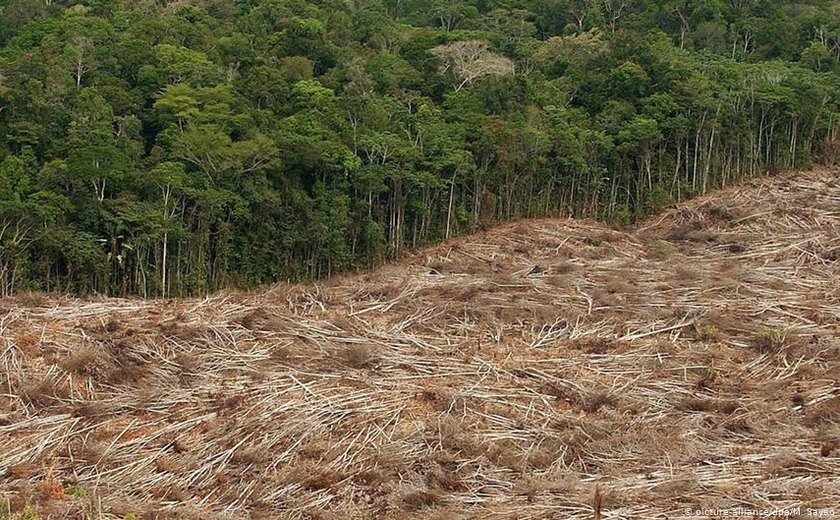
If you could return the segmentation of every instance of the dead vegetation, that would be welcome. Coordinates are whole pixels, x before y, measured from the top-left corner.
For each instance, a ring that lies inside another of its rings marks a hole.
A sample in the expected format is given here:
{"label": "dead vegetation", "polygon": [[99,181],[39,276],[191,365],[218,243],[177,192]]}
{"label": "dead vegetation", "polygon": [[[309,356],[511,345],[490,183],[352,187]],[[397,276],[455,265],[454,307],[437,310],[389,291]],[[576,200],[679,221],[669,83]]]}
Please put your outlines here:
{"label": "dead vegetation", "polygon": [[43,517],[227,519],[264,518],[654,518],[679,517],[687,507],[826,507],[840,502],[840,296],[838,281],[840,186],[835,172],[818,171],[755,181],[684,204],[625,233],[586,221],[548,220],[515,223],[428,249],[372,273],[333,279],[320,284],[273,287],[251,293],[222,293],[202,299],[162,301],[55,298],[32,294],[0,301],[0,503],[14,514],[37,509]]}

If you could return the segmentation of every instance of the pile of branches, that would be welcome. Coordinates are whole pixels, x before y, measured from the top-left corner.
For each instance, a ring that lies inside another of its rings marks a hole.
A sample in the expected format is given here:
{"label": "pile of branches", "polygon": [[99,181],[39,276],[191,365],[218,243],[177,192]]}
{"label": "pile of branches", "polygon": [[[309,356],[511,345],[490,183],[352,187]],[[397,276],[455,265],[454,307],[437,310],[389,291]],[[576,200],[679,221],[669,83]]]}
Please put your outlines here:
{"label": "pile of branches", "polygon": [[549,220],[518,222],[429,249],[373,272],[305,285],[281,285],[250,293],[220,293],[203,299],[158,301],[58,298],[28,294],[0,301],[0,518],[33,510],[45,518],[264,518],[593,518],[662,518],[682,515],[687,508],[819,508],[840,505],[840,180],[834,171],[818,171],[752,181],[682,205],[629,231],[587,221]]}

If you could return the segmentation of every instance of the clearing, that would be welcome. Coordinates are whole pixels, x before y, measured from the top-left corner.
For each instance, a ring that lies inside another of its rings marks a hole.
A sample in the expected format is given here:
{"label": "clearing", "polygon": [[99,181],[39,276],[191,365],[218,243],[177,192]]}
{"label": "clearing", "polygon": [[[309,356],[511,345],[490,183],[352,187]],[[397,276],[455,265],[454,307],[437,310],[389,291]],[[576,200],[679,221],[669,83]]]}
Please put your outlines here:
{"label": "clearing", "polygon": [[280,285],[249,293],[220,293],[204,299],[160,301],[20,296],[0,302],[0,515],[32,508],[43,518],[336,518],[495,518],[528,519],[601,518],[679,518],[690,508],[833,508],[840,511],[840,173],[826,169],[756,180],[693,200],[625,232],[589,221],[547,220],[517,222],[431,248],[369,273],[304,285]]}

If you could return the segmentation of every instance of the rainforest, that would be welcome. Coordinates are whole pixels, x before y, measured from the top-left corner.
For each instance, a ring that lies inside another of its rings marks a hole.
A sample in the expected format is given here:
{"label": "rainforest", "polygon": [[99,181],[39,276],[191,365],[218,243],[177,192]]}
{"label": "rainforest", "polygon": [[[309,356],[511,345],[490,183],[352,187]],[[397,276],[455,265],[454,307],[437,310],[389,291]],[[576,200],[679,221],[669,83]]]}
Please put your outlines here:
{"label": "rainforest", "polygon": [[235,2],[219,0],[5,0],[0,2],[0,296],[23,291],[154,297],[184,296],[278,281],[320,278],[376,265],[424,245],[520,218],[568,216],[595,218],[623,226],[698,194],[755,176],[836,163],[840,142],[840,9],[835,1],[721,0],[246,0]]}

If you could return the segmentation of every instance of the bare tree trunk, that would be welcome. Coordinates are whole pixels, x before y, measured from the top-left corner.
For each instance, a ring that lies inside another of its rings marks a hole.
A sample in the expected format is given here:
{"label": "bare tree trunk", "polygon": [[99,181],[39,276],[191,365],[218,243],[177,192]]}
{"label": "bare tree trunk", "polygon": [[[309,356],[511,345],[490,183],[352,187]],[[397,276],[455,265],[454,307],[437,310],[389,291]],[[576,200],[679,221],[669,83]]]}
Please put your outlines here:
{"label": "bare tree trunk", "polygon": [[450,188],[449,200],[447,214],[446,226],[445,231],[445,235],[444,239],[447,240],[449,239],[450,235],[451,222],[454,198],[454,193],[455,181],[457,174],[457,168],[453,175]]}

